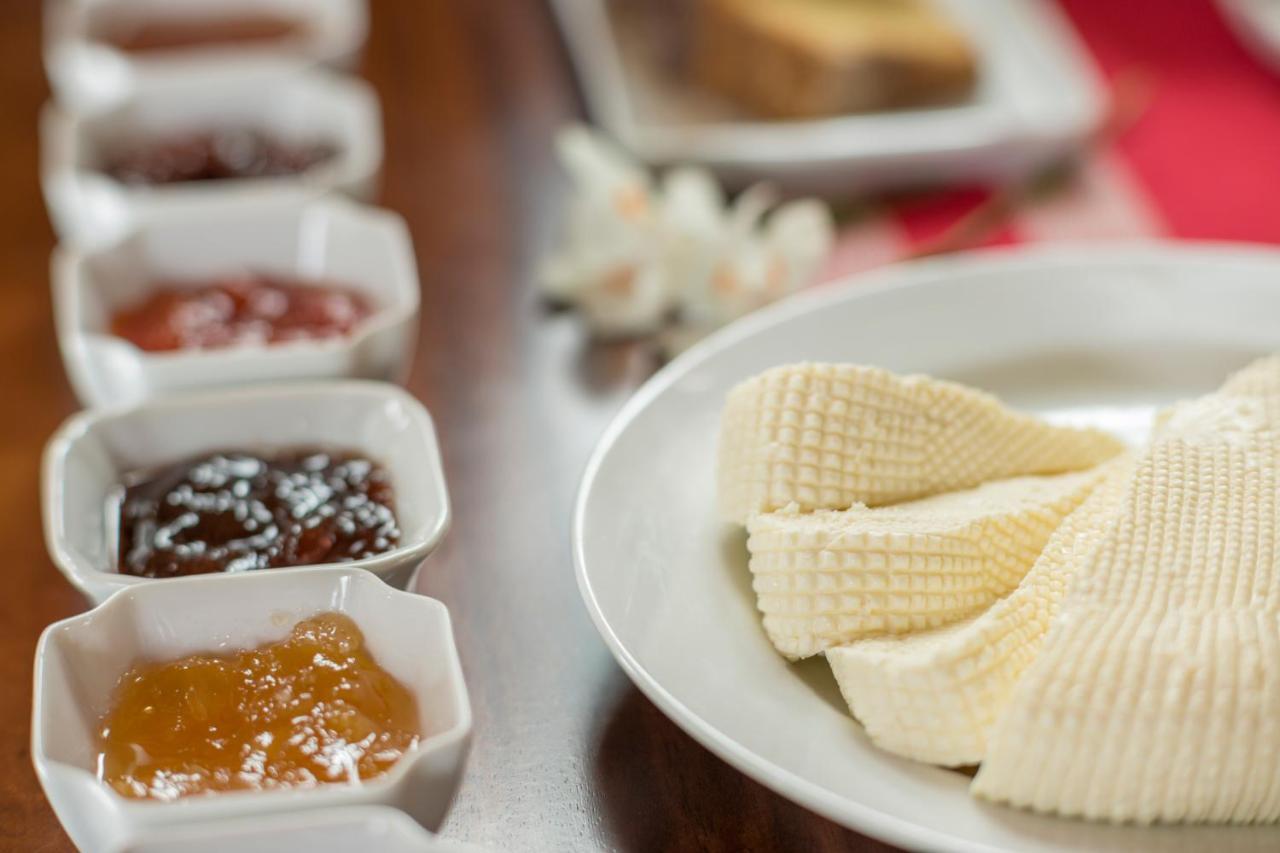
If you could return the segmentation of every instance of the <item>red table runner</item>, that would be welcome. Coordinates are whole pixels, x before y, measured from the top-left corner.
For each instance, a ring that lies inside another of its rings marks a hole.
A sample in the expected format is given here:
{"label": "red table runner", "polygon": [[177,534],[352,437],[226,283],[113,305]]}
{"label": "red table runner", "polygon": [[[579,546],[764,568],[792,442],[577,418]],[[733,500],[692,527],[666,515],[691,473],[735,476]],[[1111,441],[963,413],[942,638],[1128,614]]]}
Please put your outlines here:
{"label": "red table runner", "polygon": [[[1132,239],[1161,236],[1208,240],[1280,242],[1280,75],[1249,53],[1212,0],[1059,0],[1109,84],[1126,77],[1142,81],[1143,102],[1131,125],[1093,153],[1072,180],[1036,199],[1019,204],[1011,216],[973,244],[981,246],[1056,240]],[[835,276],[898,259],[925,248],[993,196],[989,188],[968,187],[889,202],[886,216],[865,217],[844,230],[829,271]]]}

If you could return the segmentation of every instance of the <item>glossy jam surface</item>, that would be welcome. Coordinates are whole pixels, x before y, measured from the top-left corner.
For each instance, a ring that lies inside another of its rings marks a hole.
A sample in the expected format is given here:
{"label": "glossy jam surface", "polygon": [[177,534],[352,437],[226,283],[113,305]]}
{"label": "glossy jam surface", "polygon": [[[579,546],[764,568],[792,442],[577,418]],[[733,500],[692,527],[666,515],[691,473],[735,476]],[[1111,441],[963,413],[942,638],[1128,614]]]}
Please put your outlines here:
{"label": "glossy jam surface", "polygon": [[286,640],[230,654],[199,654],[169,662],[138,664],[122,676],[100,730],[100,777],[124,797],[164,800],[209,793],[360,782],[382,775],[418,743],[421,733],[416,698],[370,656],[356,623],[341,613],[325,613],[298,623]]}
{"label": "glossy jam surface", "polygon": [[217,453],[127,477],[120,500],[118,565],[120,572],[152,579],[216,572],[231,572],[357,560],[392,550],[399,540],[390,476],[379,464],[354,454],[305,449],[272,454],[236,452]]}
{"label": "glossy jam surface", "polygon": [[347,335],[374,312],[370,301],[355,290],[334,284],[300,281],[265,275],[248,274],[194,285],[156,283],[146,299],[115,314],[111,321],[111,333],[151,352],[227,347],[237,345],[278,343],[308,339],[321,339]]}
{"label": "glossy jam surface", "polygon": [[94,38],[127,53],[141,54],[182,49],[258,45],[279,43],[301,36],[306,28],[300,20],[268,14],[246,14],[220,17],[156,17],[138,18],[120,15],[107,15],[102,24],[94,27]]}
{"label": "glossy jam surface", "polygon": [[184,133],[165,137],[127,141],[105,146],[100,163],[103,172],[122,183],[130,185],[161,185],[187,182],[276,177],[297,175],[332,159],[338,151],[334,145],[321,141],[288,142],[251,128],[228,128]]}

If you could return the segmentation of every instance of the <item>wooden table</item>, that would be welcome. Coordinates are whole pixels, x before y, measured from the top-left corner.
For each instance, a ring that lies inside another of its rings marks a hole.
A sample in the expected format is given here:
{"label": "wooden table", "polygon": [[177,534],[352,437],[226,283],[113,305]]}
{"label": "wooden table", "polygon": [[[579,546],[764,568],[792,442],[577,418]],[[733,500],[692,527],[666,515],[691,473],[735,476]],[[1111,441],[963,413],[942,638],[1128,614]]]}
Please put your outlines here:
{"label": "wooden table", "polygon": [[[382,95],[388,137],[383,202],[409,219],[424,285],[421,341],[410,386],[438,419],[455,514],[454,528],[422,574],[421,591],[445,601],[453,615],[476,716],[473,755],[444,833],[504,850],[886,850],[762,789],[713,757],[661,715],[625,678],[592,627],[576,590],[569,548],[570,507],[587,455],[613,412],[654,367],[648,355],[633,346],[589,346],[572,317],[545,313],[532,278],[539,255],[554,237],[564,187],[551,150],[554,130],[582,112],[558,37],[544,5],[536,0],[376,0],[364,71]],[[0,422],[0,541],[6,546],[6,580],[0,600],[0,753],[9,765],[0,780],[0,848],[16,851],[71,850],[37,784],[28,756],[31,662],[37,635],[47,623],[83,611],[85,603],[52,567],[40,535],[39,458],[46,436],[76,408],[55,348],[46,269],[52,242],[38,187],[36,117],[47,94],[40,67],[38,2],[7,3],[0,38],[0,187],[0,387],[11,410]]]}

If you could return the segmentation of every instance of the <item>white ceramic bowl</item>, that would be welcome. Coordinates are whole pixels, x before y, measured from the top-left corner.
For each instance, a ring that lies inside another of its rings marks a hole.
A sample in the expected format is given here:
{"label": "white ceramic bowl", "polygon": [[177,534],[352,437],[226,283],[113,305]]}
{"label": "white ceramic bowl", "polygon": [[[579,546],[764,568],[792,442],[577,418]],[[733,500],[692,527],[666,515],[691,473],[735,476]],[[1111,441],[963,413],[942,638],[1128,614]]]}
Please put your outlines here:
{"label": "white ceramic bowl", "polygon": [[[131,404],[177,391],[295,379],[338,378],[402,379],[407,374],[416,339],[419,302],[419,285],[411,239],[399,215],[339,198],[311,199],[295,194],[280,194],[256,204],[213,203],[145,224],[112,246],[83,250],[63,246],[54,253],[51,272],[58,337],[69,379],[80,401],[87,406]],[[365,293],[378,310],[349,335],[319,340],[156,353],[146,352],[109,332],[112,314],[142,299],[155,282],[198,285],[221,275],[261,272],[346,285]]]}
{"label": "white ceramic bowl", "polygon": [[[247,209],[284,190],[320,194],[335,191],[362,198],[373,195],[382,161],[381,117],[376,93],[362,80],[317,70],[299,71],[292,64],[246,63],[193,79],[186,77],[161,78],[136,88],[128,98],[102,112],[76,113],[49,103],[41,116],[41,165],[43,190],[53,225],[63,241],[99,246],[115,241],[129,231],[217,200],[237,200]],[[256,129],[285,141],[333,143],[337,150],[332,158],[300,174],[289,176],[185,182],[154,186],[125,185],[99,170],[100,151],[114,144],[228,127]]]}
{"label": "white ceramic bowl", "polygon": [[385,806],[354,806],[327,811],[322,814],[311,812],[221,821],[211,825],[196,824],[161,829],[126,845],[119,853],[277,853],[283,850],[302,850],[308,853],[349,853],[356,850],[376,851],[380,853],[484,853],[485,848],[432,835],[401,812]]}
{"label": "white ceramic bowl", "polygon": [[[368,31],[368,0],[52,0],[46,3],[44,51],[47,76],[60,102],[75,109],[88,109],[117,101],[157,78],[185,77],[195,79],[225,67],[268,57],[290,58],[300,63],[350,67],[357,62]],[[233,16],[242,11],[256,13],[271,12],[305,22],[305,34],[284,44],[258,44],[224,45],[131,55],[95,38],[95,30],[105,19],[117,14],[142,20],[159,12],[166,18],[181,17]]]}
{"label": "white ceramic bowl", "polygon": [[[364,568],[400,589],[410,584],[418,567],[441,540],[450,522],[449,502],[434,429],[428,412],[403,389],[384,383],[350,381],[274,386],[168,398],[133,408],[85,412],[71,417],[52,437],[44,453],[43,502],[46,543],[56,564],[72,584],[96,603],[122,588],[176,583],[176,579],[149,579],[118,573],[114,547],[118,524],[111,498],[123,475],[209,452],[319,446],[353,450],[382,463],[391,476],[401,537],[398,548],[373,557],[324,567],[334,571],[347,567]],[[263,573],[287,575],[299,569],[269,569]],[[252,572],[231,576],[247,582]]]}
{"label": "white ceramic bowl", "polygon": [[[92,611],[54,624],[44,631],[36,650],[31,757],[47,797],[74,843],[84,851],[106,851],[126,847],[151,829],[182,824],[210,823],[254,816],[359,805],[395,806],[431,829],[439,825],[452,799],[468,749],[471,713],[446,607],[438,601],[395,590],[360,570],[316,568],[288,573],[262,572],[243,577],[211,574],[126,589]],[[128,800],[101,783],[96,776],[98,727],[119,677],[139,659],[165,660],[200,652],[249,648],[286,637],[296,621],[334,609],[353,617],[364,633],[368,647],[380,665],[408,687],[418,699],[424,736],[419,746],[382,777],[357,786],[335,785],[308,790],[232,793],[167,802]]]}

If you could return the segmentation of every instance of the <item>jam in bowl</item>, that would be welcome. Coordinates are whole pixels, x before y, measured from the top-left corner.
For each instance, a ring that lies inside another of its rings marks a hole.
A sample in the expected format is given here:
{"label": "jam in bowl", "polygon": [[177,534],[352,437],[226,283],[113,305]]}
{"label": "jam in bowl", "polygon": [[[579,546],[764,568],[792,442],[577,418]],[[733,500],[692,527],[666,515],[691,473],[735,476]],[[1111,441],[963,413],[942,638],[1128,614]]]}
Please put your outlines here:
{"label": "jam in bowl", "polygon": [[129,473],[114,497],[119,503],[118,567],[122,573],[148,578],[169,578],[194,574],[244,571],[352,561],[387,553],[398,545],[400,536],[390,475],[379,463],[352,452],[315,449],[293,449],[279,452],[214,452],[167,465],[156,470]]}
{"label": "jam in bowl", "polygon": [[36,648],[31,756],[49,801],[79,850],[123,850],[165,827],[368,805],[398,808],[427,829],[437,829],[447,810],[465,761],[472,719],[447,608],[438,601],[393,589],[368,572],[348,567],[315,567],[287,573],[257,572],[244,576],[204,575],[127,587],[95,610],[56,623],[45,630]]}
{"label": "jam in bowl", "polygon": [[419,709],[414,695],[375,661],[357,624],[346,614],[329,611],[298,622],[287,639],[233,652],[200,653],[171,660],[137,663],[121,676],[100,729],[100,778],[124,797],[168,801],[184,797],[233,791],[357,784],[383,775],[420,741]]}
{"label": "jam in bowl", "polygon": [[189,575],[226,576],[233,581],[296,572],[298,566],[321,564],[326,572],[348,567],[366,571],[403,590],[411,582],[449,527],[449,500],[434,428],[428,411],[406,391],[388,383],[360,381],[307,381],[161,397],[138,406],[89,410],[71,417],[52,437],[46,449],[43,476],[45,534],[55,563],[72,584],[98,603],[117,590],[143,585],[168,586]]}
{"label": "jam in bowl", "polygon": [[153,283],[147,296],[116,311],[111,319],[111,333],[150,353],[192,349],[208,349],[247,344],[269,344],[340,337],[349,335],[375,312],[372,303],[362,292],[343,285],[325,282],[297,280],[278,276],[249,273],[206,281]]}
{"label": "jam in bowl", "polygon": [[148,55],[169,51],[235,47],[283,47],[305,35],[307,31],[306,23],[296,18],[267,12],[233,15],[142,15],[112,8],[109,4],[97,12],[91,31],[94,40],[129,54]]}
{"label": "jam in bowl", "polygon": [[155,186],[190,182],[296,176],[331,161],[338,153],[337,145],[323,140],[287,140],[252,127],[226,127],[177,133],[149,138],[130,138],[103,145],[99,165],[102,172],[124,184],[134,186]]}

